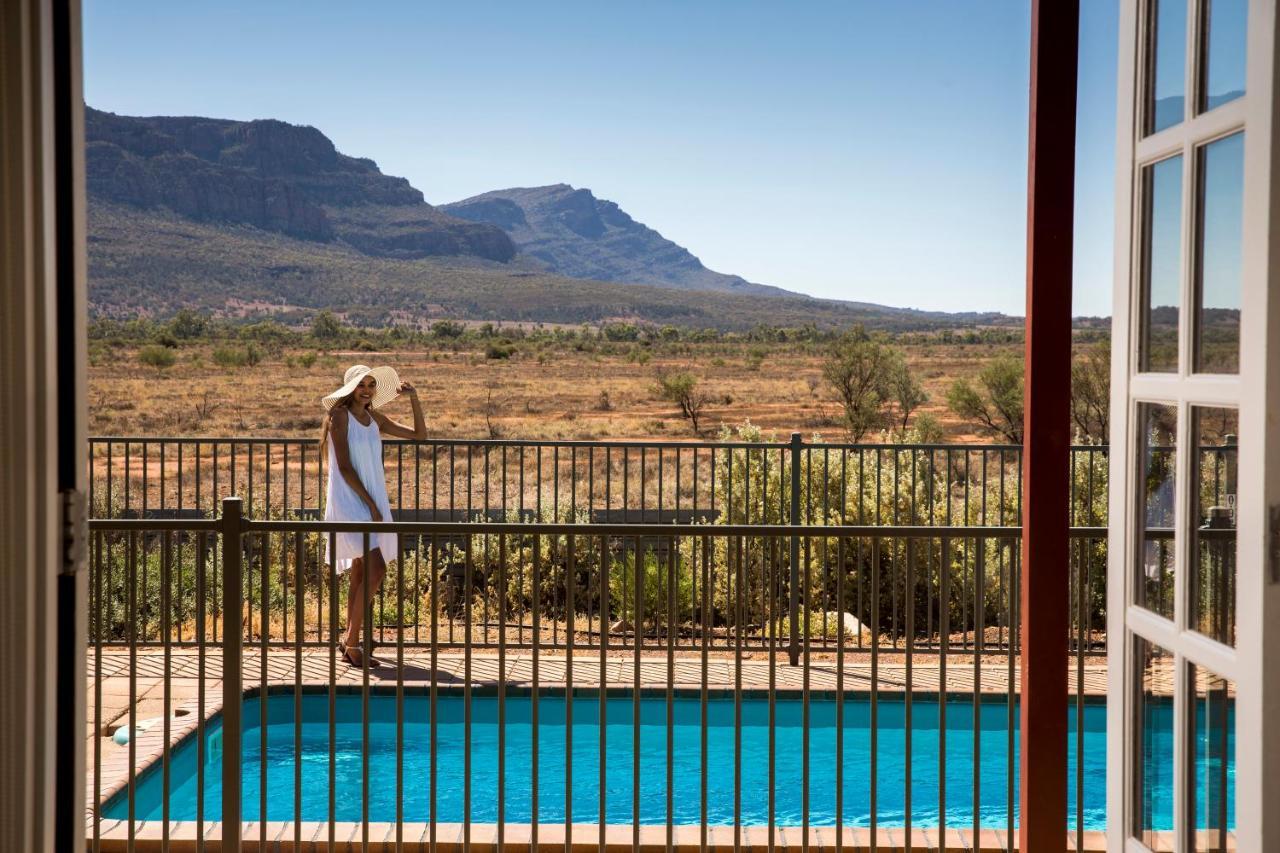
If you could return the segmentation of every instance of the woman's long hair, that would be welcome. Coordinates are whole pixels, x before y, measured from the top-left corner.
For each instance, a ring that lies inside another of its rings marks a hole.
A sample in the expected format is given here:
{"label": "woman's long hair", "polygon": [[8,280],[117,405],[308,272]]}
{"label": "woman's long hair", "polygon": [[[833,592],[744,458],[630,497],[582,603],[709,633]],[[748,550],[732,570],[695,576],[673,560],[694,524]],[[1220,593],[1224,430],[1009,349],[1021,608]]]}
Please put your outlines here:
{"label": "woman's long hair", "polygon": [[[322,422],[319,439],[319,451],[322,457],[326,453],[329,429],[331,409],[325,412]],[[349,409],[354,395],[354,391],[335,403],[334,408],[341,406]]]}

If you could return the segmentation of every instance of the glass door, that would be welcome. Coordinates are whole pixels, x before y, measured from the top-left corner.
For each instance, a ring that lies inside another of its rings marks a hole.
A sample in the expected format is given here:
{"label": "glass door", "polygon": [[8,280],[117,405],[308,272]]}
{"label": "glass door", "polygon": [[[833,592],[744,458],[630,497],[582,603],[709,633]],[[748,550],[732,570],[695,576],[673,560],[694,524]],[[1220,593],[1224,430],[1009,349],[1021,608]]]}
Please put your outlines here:
{"label": "glass door", "polygon": [[1264,811],[1263,773],[1276,742],[1259,713],[1275,680],[1265,669],[1264,645],[1275,642],[1277,585],[1269,566],[1268,506],[1276,500],[1277,427],[1267,421],[1269,392],[1277,383],[1276,307],[1271,220],[1273,197],[1274,3],[1243,0],[1134,0],[1122,4],[1118,136],[1116,265],[1109,580],[1108,845],[1111,850],[1191,851],[1278,850],[1280,840]]}

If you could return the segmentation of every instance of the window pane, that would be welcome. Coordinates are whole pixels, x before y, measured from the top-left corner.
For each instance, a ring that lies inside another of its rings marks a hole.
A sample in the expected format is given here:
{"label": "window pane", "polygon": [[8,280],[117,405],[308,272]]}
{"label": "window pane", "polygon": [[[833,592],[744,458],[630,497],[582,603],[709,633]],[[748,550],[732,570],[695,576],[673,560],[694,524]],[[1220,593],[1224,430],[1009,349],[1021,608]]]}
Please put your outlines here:
{"label": "window pane", "polygon": [[1181,258],[1181,206],[1182,156],[1177,156],[1145,167],[1143,171],[1143,224],[1144,236],[1141,261],[1142,331],[1139,370],[1146,372],[1176,372],[1178,368],[1178,317],[1181,294],[1180,280]]}
{"label": "window pane", "polygon": [[1150,24],[1151,30],[1148,66],[1149,83],[1148,108],[1145,122],[1147,133],[1156,132],[1181,122],[1184,116],[1187,6],[1185,0],[1152,0]]}
{"label": "window pane", "polygon": [[1242,96],[1245,90],[1247,0],[1204,0],[1202,47],[1204,54],[1201,63],[1203,84],[1198,109],[1203,112]]}
{"label": "window pane", "polygon": [[1240,312],[1242,283],[1242,206],[1244,134],[1238,133],[1202,147],[1197,153],[1199,211],[1197,217],[1196,309],[1194,314],[1196,329],[1196,370],[1204,373],[1239,373]]}
{"label": "window pane", "polygon": [[1174,685],[1175,675],[1173,655],[1160,647],[1139,638],[1135,644],[1135,663],[1141,674],[1138,697],[1135,703],[1135,782],[1133,790],[1137,800],[1132,811],[1135,824],[1131,829],[1134,835],[1154,850],[1173,849],[1165,843],[1173,829],[1174,727]]}
{"label": "window pane", "polygon": [[1189,769],[1193,775],[1188,787],[1189,805],[1188,825],[1192,830],[1191,850],[1206,853],[1224,853],[1235,848],[1235,691],[1233,683],[1192,665],[1188,671],[1193,692],[1188,726],[1193,742]]}
{"label": "window pane", "polygon": [[1197,407],[1192,410],[1193,433],[1197,443],[1198,473],[1196,488],[1198,513],[1194,531],[1195,538],[1192,553],[1195,563],[1191,578],[1191,628],[1221,642],[1234,646],[1236,615],[1236,508],[1238,465],[1238,415],[1235,409]]}
{"label": "window pane", "polygon": [[1174,513],[1176,501],[1176,407],[1145,403],[1138,406],[1139,436],[1137,458],[1141,466],[1137,482],[1139,505],[1138,523],[1140,530],[1137,603],[1166,618],[1174,619],[1174,580],[1175,564]]}

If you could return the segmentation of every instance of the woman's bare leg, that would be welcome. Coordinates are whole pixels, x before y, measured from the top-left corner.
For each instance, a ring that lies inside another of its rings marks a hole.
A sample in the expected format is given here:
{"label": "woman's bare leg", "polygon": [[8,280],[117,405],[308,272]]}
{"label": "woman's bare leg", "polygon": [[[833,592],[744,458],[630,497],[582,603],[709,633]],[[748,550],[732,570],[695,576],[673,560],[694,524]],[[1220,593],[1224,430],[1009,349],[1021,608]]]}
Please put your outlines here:
{"label": "woman's bare leg", "polygon": [[[349,648],[361,649],[360,637],[365,611],[365,568],[363,558],[354,559],[350,572],[350,588],[347,604],[347,632],[344,638],[344,645]],[[368,598],[371,602],[380,588],[386,569],[385,562],[379,549],[375,549],[369,553],[369,570],[368,575],[369,587]]]}

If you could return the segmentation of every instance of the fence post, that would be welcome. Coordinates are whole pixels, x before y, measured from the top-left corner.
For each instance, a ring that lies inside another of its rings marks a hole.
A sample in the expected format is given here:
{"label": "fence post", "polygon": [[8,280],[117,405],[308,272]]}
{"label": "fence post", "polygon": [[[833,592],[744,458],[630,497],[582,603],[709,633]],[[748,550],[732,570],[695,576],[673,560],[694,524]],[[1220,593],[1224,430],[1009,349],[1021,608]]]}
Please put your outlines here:
{"label": "fence post", "polygon": [[242,673],[243,555],[243,514],[241,497],[228,497],[222,501],[222,552],[224,629],[223,634],[222,713],[222,840],[220,849],[225,853],[238,853],[241,849],[241,800]]}
{"label": "fence post", "polygon": [[[793,533],[790,538],[790,584],[789,607],[789,661],[792,666],[797,666],[799,662],[800,647],[798,634],[799,618],[799,565],[800,545],[799,536]],[[790,525],[795,527],[800,525],[800,502],[802,438],[800,432],[792,432],[790,445],[791,477]]]}

